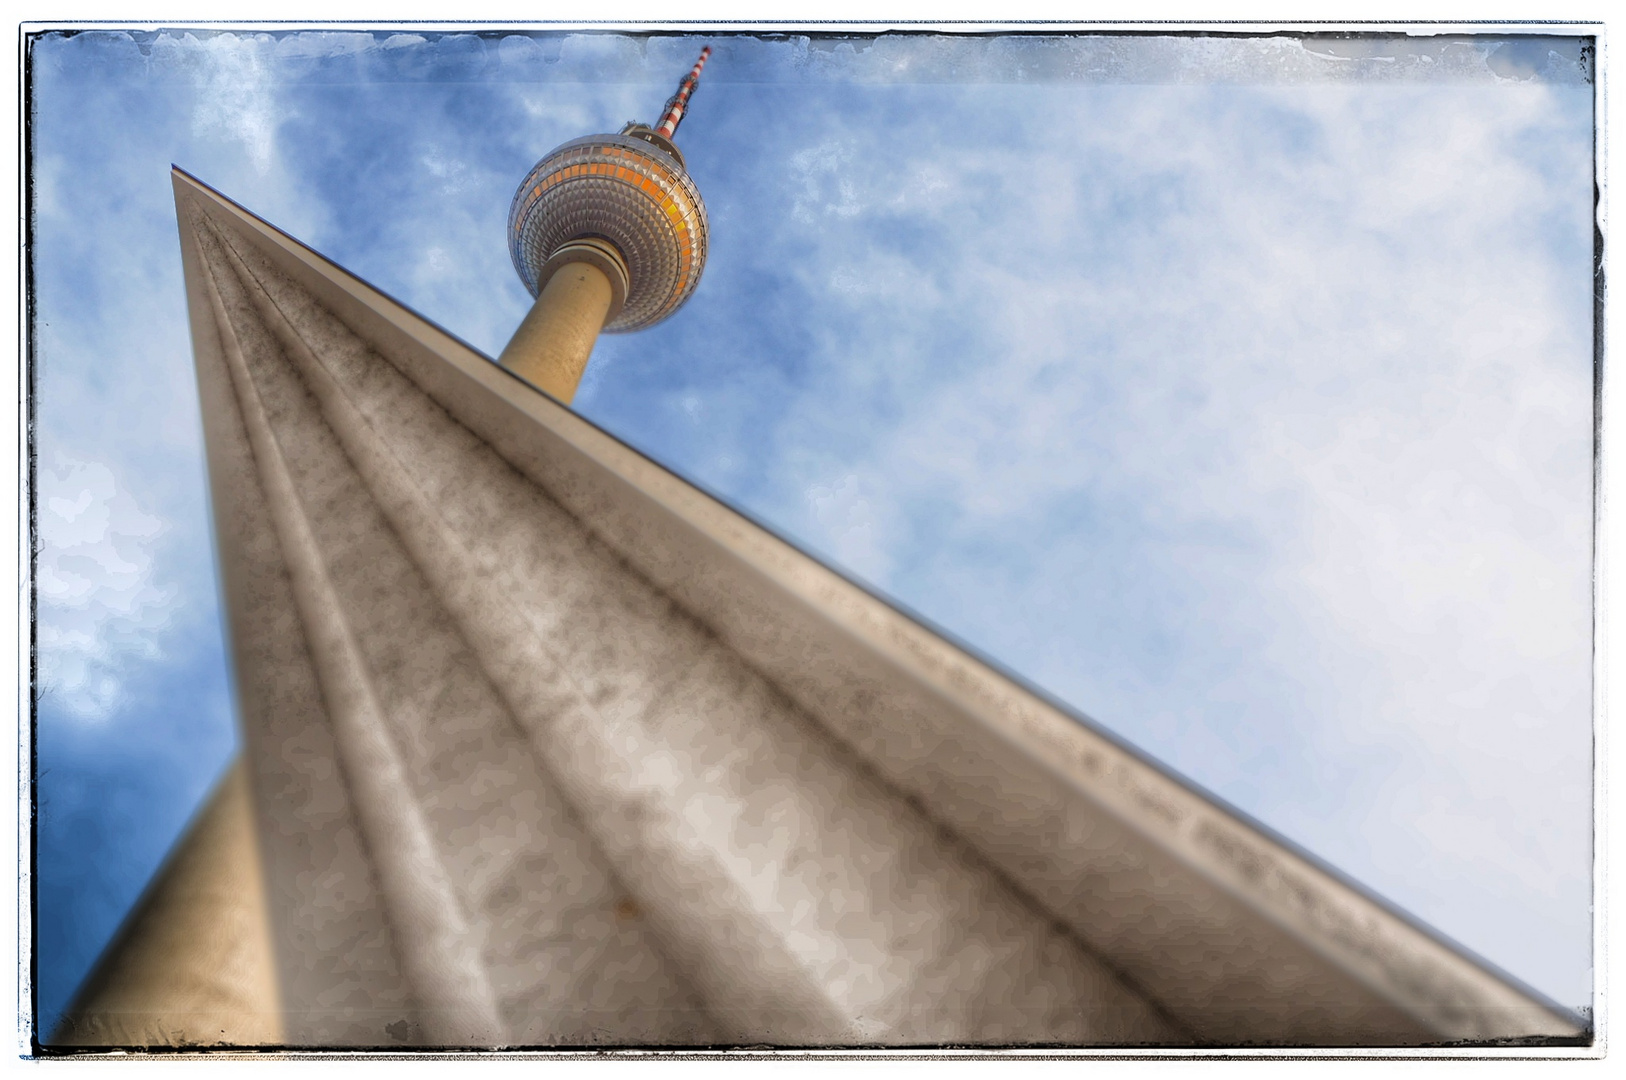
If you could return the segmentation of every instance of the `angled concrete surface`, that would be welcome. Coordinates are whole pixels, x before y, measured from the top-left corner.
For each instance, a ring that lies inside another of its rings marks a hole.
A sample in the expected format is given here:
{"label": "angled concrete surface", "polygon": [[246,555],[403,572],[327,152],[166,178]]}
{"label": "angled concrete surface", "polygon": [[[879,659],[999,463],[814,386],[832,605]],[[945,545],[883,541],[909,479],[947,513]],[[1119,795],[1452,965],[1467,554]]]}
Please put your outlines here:
{"label": "angled concrete surface", "polygon": [[709,1044],[1386,1045],[1583,1036],[1580,1022],[1510,983],[629,448],[390,299],[177,170],[175,184],[245,745],[253,784],[286,1039],[296,1045],[692,1045]]}

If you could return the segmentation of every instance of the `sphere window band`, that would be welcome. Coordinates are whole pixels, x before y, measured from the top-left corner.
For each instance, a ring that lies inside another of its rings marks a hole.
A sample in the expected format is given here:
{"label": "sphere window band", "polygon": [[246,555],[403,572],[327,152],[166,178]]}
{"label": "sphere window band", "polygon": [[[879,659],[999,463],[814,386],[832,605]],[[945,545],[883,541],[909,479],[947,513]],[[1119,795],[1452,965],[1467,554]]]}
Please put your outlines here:
{"label": "sphere window band", "polygon": [[696,186],[676,159],[648,141],[622,135],[596,135],[565,143],[537,164],[520,187],[509,216],[510,253],[522,281],[535,297],[546,284],[547,267],[560,265],[554,258],[572,241],[591,239],[609,243],[622,259],[628,284],[624,303],[606,321],[603,332],[626,332],[648,327],[670,315],[687,300],[698,283],[705,262],[708,230],[704,205]]}

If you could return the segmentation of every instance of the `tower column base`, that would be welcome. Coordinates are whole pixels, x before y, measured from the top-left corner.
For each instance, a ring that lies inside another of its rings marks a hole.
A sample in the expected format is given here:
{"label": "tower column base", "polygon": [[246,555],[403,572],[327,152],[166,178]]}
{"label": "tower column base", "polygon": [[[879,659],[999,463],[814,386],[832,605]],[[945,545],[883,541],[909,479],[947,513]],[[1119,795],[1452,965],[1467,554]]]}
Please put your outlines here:
{"label": "tower column base", "polygon": [[257,842],[247,762],[239,756],[69,1008],[46,1044],[67,1047],[238,1046],[274,1045],[284,1041],[283,1017]]}

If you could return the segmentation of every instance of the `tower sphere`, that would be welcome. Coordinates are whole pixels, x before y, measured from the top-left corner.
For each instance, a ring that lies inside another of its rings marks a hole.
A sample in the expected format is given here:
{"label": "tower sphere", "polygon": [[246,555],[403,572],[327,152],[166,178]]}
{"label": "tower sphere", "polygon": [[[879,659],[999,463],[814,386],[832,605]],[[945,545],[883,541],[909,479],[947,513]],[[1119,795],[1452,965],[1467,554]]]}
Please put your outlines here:
{"label": "tower sphere", "polygon": [[556,268],[571,260],[593,262],[606,272],[617,295],[603,329],[608,333],[643,329],[667,317],[686,301],[700,279],[707,253],[708,220],[700,192],[687,173],[680,153],[664,136],[642,125],[629,125],[623,133],[594,135],[565,142],[543,158],[526,176],[514,198],[509,215],[509,246],[514,265],[527,289],[536,297]]}

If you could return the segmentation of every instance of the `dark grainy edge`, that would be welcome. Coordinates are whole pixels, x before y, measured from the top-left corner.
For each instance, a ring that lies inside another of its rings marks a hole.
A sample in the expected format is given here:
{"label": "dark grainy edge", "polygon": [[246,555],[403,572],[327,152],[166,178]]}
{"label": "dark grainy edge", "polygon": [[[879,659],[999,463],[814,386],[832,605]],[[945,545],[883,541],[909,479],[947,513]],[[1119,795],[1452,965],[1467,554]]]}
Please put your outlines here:
{"label": "dark grainy edge", "polygon": [[[23,939],[23,920],[19,918],[18,987],[26,986],[26,1005],[19,995],[17,1020],[36,1056],[40,1050],[38,1029],[38,960],[34,945],[37,940],[37,786],[33,772],[37,758],[37,728],[35,712],[38,673],[36,639],[37,597],[34,585],[38,550],[35,475],[36,456],[35,429],[36,416],[34,387],[36,296],[33,260],[34,202],[31,136],[34,42],[39,35],[19,28],[21,91],[19,102],[19,185],[23,202],[23,245],[20,253],[23,311],[18,333],[22,336],[20,381],[22,483],[24,494],[20,534],[28,541],[26,569],[23,585],[27,592],[28,659],[27,680],[18,692],[27,692],[27,736],[19,741],[18,776],[19,810],[27,806],[27,852],[19,852],[19,875],[27,884],[27,939]],[[19,889],[19,903],[23,902],[24,890]],[[19,841],[24,832],[19,821]]]}

